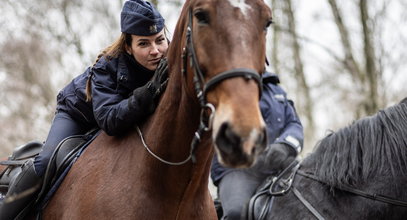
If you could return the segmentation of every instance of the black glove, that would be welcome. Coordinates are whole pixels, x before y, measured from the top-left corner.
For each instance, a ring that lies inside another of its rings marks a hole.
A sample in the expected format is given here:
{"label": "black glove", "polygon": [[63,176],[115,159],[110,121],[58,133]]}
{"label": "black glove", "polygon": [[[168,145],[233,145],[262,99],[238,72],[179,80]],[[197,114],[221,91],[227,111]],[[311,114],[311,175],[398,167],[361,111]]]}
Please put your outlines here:
{"label": "black glove", "polygon": [[151,80],[151,84],[150,84],[149,88],[152,92],[154,101],[157,102],[161,94],[165,91],[168,81],[168,67],[167,60],[168,59],[165,58],[161,59],[155,71],[154,75]]}
{"label": "black glove", "polygon": [[129,109],[134,112],[137,112],[137,114],[140,118],[143,117],[147,116],[151,114],[155,111],[156,105],[153,98],[153,94],[149,88],[150,85],[151,87],[151,81],[150,81],[145,85],[141,87],[137,88],[136,88],[130,96],[128,100]]}
{"label": "black glove", "polygon": [[297,153],[294,148],[286,144],[280,143],[276,143],[269,146],[268,146],[264,152],[259,156],[258,160],[255,165],[257,168],[261,167],[261,169],[273,170],[278,171],[282,170],[288,166],[296,157]]}
{"label": "black glove", "polygon": [[[147,84],[141,87],[135,89],[130,97],[129,96],[128,102],[130,110],[139,112],[139,115],[147,116],[153,113],[157,107],[159,98],[161,94],[165,90],[168,80],[168,67],[166,58],[163,58],[158,65],[153,77]],[[141,111],[145,114],[140,114]]]}

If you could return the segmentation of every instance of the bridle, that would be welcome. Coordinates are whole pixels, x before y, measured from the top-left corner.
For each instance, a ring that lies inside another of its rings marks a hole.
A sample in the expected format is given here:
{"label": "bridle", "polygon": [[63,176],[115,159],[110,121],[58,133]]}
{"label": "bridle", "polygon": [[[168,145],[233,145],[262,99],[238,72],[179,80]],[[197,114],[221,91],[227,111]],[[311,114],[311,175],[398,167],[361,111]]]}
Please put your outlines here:
{"label": "bridle", "polygon": [[[316,176],[314,174],[305,172],[300,169],[300,163],[297,161],[293,161],[279,176],[273,179],[269,188],[266,190],[257,194],[257,196],[267,193],[271,196],[282,196],[287,194],[291,189],[293,193],[302,204],[319,220],[325,219],[311,204],[309,201],[307,201],[297,188],[293,185],[294,179],[297,174],[301,176],[305,177],[311,180],[319,182],[324,185],[329,186],[329,184],[321,180]],[[407,201],[398,200],[385,196],[374,193],[374,194],[366,192],[362,190],[356,189],[349,186],[342,186],[340,187],[335,187],[336,189],[369,199],[382,202],[397,206],[407,207]],[[290,169],[291,173],[287,179],[283,179],[283,175],[284,177]],[[274,191],[277,186],[283,187],[283,189],[278,191]],[[264,213],[260,213],[261,219],[265,217],[267,213]],[[267,211],[264,208],[263,212]]]}
{"label": "bridle", "polygon": [[188,60],[189,57],[189,66],[193,68],[193,74],[194,72],[193,80],[196,96],[197,97],[201,108],[199,125],[197,130],[194,134],[190,147],[190,153],[188,157],[182,161],[178,162],[171,162],[163,159],[152,152],[145,143],[140,129],[138,127],[138,132],[142,140],[144,146],[151,155],[162,162],[171,165],[182,165],[186,163],[191,159],[194,164],[197,161],[194,153],[201,140],[203,133],[211,129],[213,118],[216,110],[213,104],[207,102],[206,97],[208,92],[221,82],[228,79],[238,77],[243,77],[248,80],[253,80],[257,83],[259,90],[259,99],[262,92],[262,80],[260,74],[256,70],[245,68],[237,68],[222,72],[211,78],[205,83],[205,77],[200,68],[193,42],[192,25],[192,9],[190,9],[188,15],[188,23],[186,37],[186,48],[183,49],[182,57],[183,61],[182,74],[185,76],[187,72]]}
{"label": "bridle", "polygon": [[[407,201],[405,201],[394,199],[390,197],[374,193],[369,193],[362,190],[356,189],[349,186],[343,186],[339,187],[334,187],[339,190],[347,192],[366,198],[397,206],[407,207]],[[300,170],[299,169],[296,173],[304,177],[308,178],[312,180],[317,181],[323,184],[328,185],[327,183],[321,180],[316,176],[313,174],[307,173]]]}

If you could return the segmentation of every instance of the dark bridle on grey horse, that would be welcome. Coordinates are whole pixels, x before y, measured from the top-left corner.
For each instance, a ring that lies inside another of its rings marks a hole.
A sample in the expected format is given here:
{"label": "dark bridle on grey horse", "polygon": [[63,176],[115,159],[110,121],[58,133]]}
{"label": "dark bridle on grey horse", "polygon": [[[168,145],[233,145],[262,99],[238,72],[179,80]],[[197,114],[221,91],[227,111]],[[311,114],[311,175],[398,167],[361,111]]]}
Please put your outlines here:
{"label": "dark bridle on grey horse", "polygon": [[[252,220],[252,216],[254,215],[254,204],[259,197],[263,195],[268,194],[266,204],[258,215],[259,216],[258,220],[263,220],[267,215],[268,210],[268,206],[273,196],[284,196],[291,190],[298,199],[318,220],[324,220],[325,218],[318,212],[316,208],[312,206],[310,202],[305,199],[304,197],[293,184],[295,176],[299,175],[328,186],[330,185],[313,174],[300,170],[300,162],[296,161],[291,162],[291,164],[269,183],[269,187],[262,190],[252,197],[249,203],[248,214],[249,220]],[[365,191],[348,186],[343,186],[339,187],[333,187],[339,190],[346,192],[369,199],[378,201],[386,203],[397,206],[407,207],[407,201],[398,200],[382,195],[374,193],[369,193]],[[284,179],[283,178],[287,173],[291,173],[288,178]],[[276,190],[277,187],[281,187],[283,189]]]}

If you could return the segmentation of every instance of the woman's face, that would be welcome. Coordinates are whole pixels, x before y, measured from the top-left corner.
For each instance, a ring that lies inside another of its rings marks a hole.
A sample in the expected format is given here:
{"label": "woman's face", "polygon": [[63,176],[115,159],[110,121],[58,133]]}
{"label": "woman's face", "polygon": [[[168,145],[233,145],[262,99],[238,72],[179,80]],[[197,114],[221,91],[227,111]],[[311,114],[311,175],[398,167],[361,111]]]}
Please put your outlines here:
{"label": "woman's face", "polygon": [[164,29],[162,31],[154,35],[148,36],[131,35],[132,39],[131,48],[127,48],[127,52],[132,54],[135,59],[142,65],[146,68],[150,70],[155,70],[160,60],[160,59],[164,57],[168,48],[168,43],[165,36]]}

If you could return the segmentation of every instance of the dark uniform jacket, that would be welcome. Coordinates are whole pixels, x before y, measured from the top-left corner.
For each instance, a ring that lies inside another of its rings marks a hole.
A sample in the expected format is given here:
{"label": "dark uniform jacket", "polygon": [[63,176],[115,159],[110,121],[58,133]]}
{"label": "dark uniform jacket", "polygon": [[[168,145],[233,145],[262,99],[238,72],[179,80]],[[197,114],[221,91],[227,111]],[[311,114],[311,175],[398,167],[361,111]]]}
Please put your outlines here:
{"label": "dark uniform jacket", "polygon": [[[303,142],[303,127],[296,113],[293,102],[287,99],[287,93],[278,85],[279,79],[277,75],[268,72],[262,75],[263,85],[263,90],[260,102],[260,108],[262,115],[267,127],[267,132],[268,144],[279,143],[284,143],[294,148],[298,152],[300,153]],[[211,176],[215,186],[223,176],[232,169],[223,167],[218,161],[216,155],[212,161]],[[260,171],[272,174],[270,173],[276,172],[271,170],[269,171]]]}
{"label": "dark uniform jacket", "polygon": [[[104,57],[100,58],[98,62],[92,67],[90,67],[82,74],[73,79],[66,87],[61,90],[57,97],[57,111],[65,111],[70,115],[78,122],[89,128],[96,127],[101,127],[108,135],[119,135],[126,131],[136,123],[144,118],[142,106],[138,106],[130,108],[127,100],[133,90],[144,85],[150,80],[154,73],[141,65],[131,56],[125,53],[116,58],[108,60]],[[86,93],[85,91],[87,79],[92,76],[92,102],[86,102]]]}

